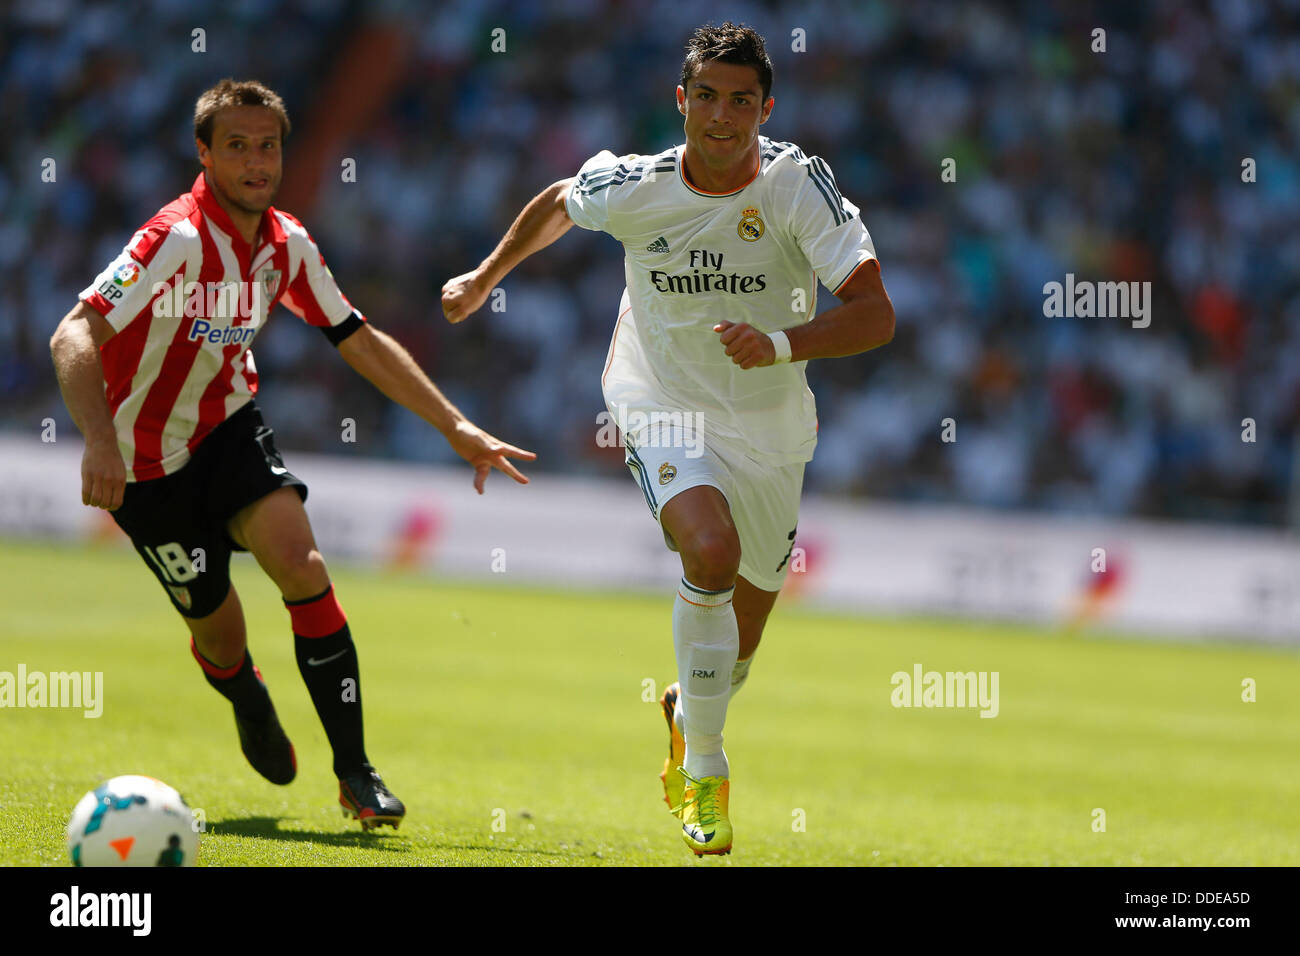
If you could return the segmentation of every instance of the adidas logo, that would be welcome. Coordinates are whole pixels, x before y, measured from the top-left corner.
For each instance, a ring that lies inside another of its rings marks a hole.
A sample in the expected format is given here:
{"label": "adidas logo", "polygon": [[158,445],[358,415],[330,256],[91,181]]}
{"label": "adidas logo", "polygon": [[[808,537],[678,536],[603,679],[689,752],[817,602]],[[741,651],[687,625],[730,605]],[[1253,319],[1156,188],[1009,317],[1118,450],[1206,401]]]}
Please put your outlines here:
{"label": "adidas logo", "polygon": [[670,252],[669,247],[664,237],[661,236],[652,243],[646,247],[646,252],[666,254]]}

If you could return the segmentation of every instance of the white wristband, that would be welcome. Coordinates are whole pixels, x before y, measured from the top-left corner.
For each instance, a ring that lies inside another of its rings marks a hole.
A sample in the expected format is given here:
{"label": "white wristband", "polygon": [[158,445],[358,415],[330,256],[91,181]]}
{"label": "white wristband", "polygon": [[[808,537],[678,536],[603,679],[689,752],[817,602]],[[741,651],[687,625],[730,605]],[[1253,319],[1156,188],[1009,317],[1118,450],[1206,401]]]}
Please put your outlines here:
{"label": "white wristband", "polygon": [[769,338],[771,341],[775,350],[775,356],[773,364],[777,364],[790,363],[792,356],[792,349],[785,331],[777,331],[769,334]]}

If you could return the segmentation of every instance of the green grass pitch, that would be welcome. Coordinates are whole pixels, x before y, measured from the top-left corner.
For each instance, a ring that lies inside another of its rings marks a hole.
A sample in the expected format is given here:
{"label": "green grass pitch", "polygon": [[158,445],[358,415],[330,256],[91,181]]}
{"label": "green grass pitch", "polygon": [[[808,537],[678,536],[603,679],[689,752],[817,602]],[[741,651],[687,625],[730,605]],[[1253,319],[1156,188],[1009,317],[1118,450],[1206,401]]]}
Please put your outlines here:
{"label": "green grass pitch", "polygon": [[[189,654],[185,629],[141,561],[131,551],[0,543],[4,604],[0,671],[103,671],[105,705],[99,720],[61,709],[0,709],[0,864],[67,865],[64,826],[76,799],[107,777],[142,772],[169,782],[206,815],[199,865],[1300,865],[1300,660],[1291,652],[1227,644],[1199,645],[1077,637],[1007,625],[824,616],[779,603],[747,685],[732,704],[727,726],[736,844],[732,857],[697,861],[682,845],[656,777],[666,751],[666,730],[656,703],[643,701],[644,680],[654,680],[656,695],[673,671],[670,580],[662,598],[455,585],[414,575],[333,569],[359,647],[369,755],[410,811],[400,830],[366,834],[339,814],[328,748],[295,665],[288,619],[272,586],[245,555],[233,570],[249,622],[250,644],[298,754],[300,775],[285,789],[263,782],[240,755],[229,705],[208,687]],[[1000,715],[982,720],[975,709],[894,709],[889,676],[920,662],[926,669],[1000,672]],[[1258,702],[1241,701],[1244,678],[1257,681]],[[1105,832],[1093,832],[1094,807],[1105,810]]]}

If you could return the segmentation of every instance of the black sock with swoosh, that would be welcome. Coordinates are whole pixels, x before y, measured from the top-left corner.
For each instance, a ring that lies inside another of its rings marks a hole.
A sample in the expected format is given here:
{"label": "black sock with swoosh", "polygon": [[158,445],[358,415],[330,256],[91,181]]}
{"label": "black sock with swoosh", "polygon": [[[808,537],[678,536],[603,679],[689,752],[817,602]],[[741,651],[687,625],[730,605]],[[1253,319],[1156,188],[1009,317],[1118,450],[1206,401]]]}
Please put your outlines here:
{"label": "black sock with swoosh", "polygon": [[331,587],[321,594],[305,600],[284,602],[291,616],[295,638],[295,652],[298,666],[333,750],[335,776],[354,774],[369,764],[365,755],[358,658],[346,619]]}

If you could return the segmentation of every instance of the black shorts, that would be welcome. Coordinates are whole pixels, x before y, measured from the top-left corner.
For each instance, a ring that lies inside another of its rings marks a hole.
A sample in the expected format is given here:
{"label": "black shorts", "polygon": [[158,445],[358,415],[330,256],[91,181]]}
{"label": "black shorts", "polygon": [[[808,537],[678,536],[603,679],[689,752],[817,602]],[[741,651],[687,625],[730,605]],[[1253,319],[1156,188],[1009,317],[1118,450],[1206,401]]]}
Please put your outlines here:
{"label": "black shorts", "polygon": [[266,425],[252,400],[206,436],[184,468],[163,478],[126,484],[123,504],[111,514],[164,587],[178,613],[196,619],[213,613],[225,599],[230,588],[229,563],[231,552],[243,549],[227,534],[227,521],[242,508],[282,487],[293,487],[305,502],[307,485],[287,471],[273,441],[273,430]]}

